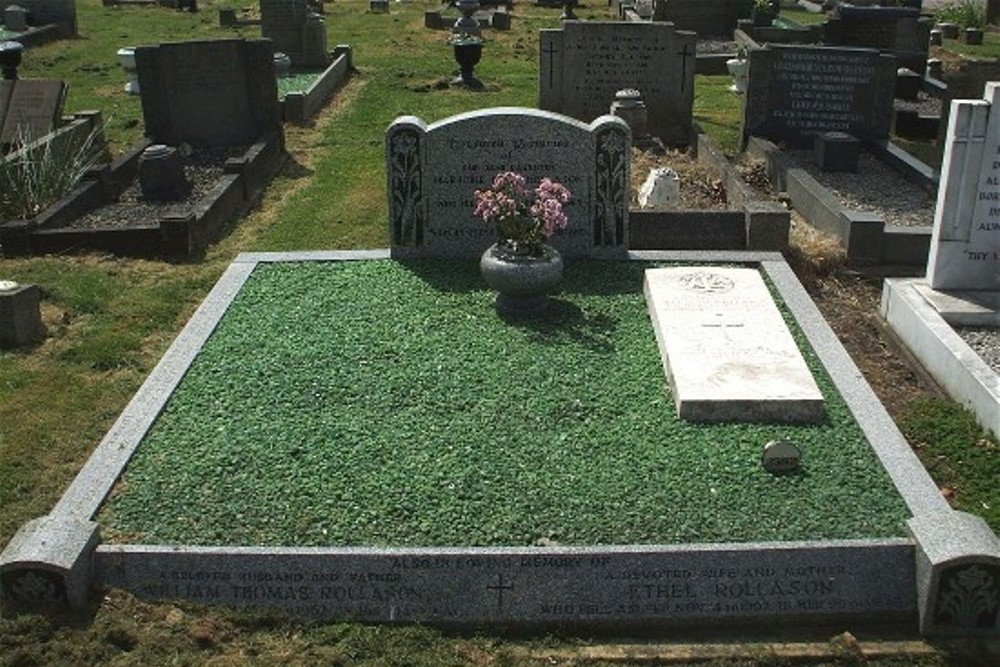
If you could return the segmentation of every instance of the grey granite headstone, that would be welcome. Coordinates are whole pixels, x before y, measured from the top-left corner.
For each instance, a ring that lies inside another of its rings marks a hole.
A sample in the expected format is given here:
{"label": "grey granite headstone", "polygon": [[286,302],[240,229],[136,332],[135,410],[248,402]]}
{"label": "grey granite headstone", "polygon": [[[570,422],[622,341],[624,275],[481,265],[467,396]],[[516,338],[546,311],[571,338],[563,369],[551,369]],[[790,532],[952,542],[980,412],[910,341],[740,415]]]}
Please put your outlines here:
{"label": "grey granite headstone", "polygon": [[[0,120],[0,144],[14,142],[22,132],[31,140],[39,139],[53,130],[61,115],[66,94],[66,84],[60,81],[49,80],[17,79],[5,87],[9,91],[7,95],[6,112]],[[0,93],[0,103],[5,95]]]}
{"label": "grey granite headstone", "polygon": [[650,132],[668,145],[683,146],[690,142],[694,90],[696,36],[693,32],[677,31],[671,23],[566,21],[560,29],[548,29],[540,31],[539,80],[539,107],[589,122],[607,113],[619,90],[629,88],[639,90],[648,110]]}
{"label": "grey granite headstone", "polygon": [[496,240],[496,230],[474,216],[473,192],[488,187],[499,171],[521,172],[533,187],[545,176],[564,184],[572,193],[572,199],[565,209],[571,223],[549,241],[566,256],[620,254],[627,249],[630,147],[629,126],[617,117],[606,115],[589,124],[551,112],[522,108],[493,108],[458,115],[427,125],[419,118],[408,116],[397,118],[388,129],[385,138],[389,204],[389,231],[393,256],[442,256],[477,257]]}
{"label": "grey granite headstone", "polygon": [[28,12],[25,8],[18,5],[8,5],[3,12],[3,24],[6,29],[13,32],[22,32],[26,30],[28,26],[27,20]]}
{"label": "grey granite headstone", "polygon": [[842,132],[853,135],[862,141],[888,139],[891,126],[895,80],[897,68],[895,58],[870,49],[773,45],[766,48],[750,50],[748,82],[743,121],[743,137],[761,136],[776,142],[787,143],[803,148],[811,147],[814,135],[826,132]]}
{"label": "grey granite headstone", "polygon": [[953,100],[949,121],[928,263],[927,279],[932,289],[1000,290],[1000,82],[987,83],[983,100]]}
{"label": "grey granite headstone", "polygon": [[916,567],[918,602],[921,632],[925,634],[973,634],[1000,635],[1000,541],[982,518],[960,512],[949,512],[923,515],[910,520],[907,525],[917,544]]}
{"label": "grey granite headstone", "polygon": [[57,608],[66,606],[81,607],[85,605],[90,590],[93,552],[100,538],[97,523],[61,516],[50,515],[30,521],[22,526],[0,555],[0,597],[11,603]]}
{"label": "grey granite headstone", "polygon": [[693,31],[701,37],[723,37],[730,40],[739,19],[750,17],[752,3],[748,0],[654,0],[654,9],[653,20],[673,23],[678,29]]}
{"label": "grey granite headstone", "polygon": [[156,46],[142,46],[134,49],[142,95],[142,107],[146,133],[154,142],[175,146],[185,142],[195,146],[216,146],[250,144],[269,131],[280,130],[280,108],[278,102],[272,43],[268,40],[231,40],[166,43]]}
{"label": "grey granite headstone", "polygon": [[288,55],[295,66],[312,67],[325,66],[329,61],[325,38],[325,24],[322,17],[312,11],[305,0],[261,0],[260,7],[262,36],[272,40],[275,52],[282,52]]}

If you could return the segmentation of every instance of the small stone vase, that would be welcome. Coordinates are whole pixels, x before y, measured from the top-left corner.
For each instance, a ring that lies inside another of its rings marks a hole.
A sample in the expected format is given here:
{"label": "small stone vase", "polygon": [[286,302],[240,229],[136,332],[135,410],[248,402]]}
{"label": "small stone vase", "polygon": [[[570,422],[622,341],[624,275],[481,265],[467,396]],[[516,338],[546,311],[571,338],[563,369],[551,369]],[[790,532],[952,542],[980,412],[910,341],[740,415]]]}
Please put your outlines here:
{"label": "small stone vase", "polygon": [[542,256],[537,256],[515,252],[506,243],[497,243],[486,250],[481,257],[480,268],[486,283],[499,293],[494,304],[502,314],[529,315],[541,312],[547,307],[549,300],[547,294],[561,283],[564,265],[560,252],[544,243]]}

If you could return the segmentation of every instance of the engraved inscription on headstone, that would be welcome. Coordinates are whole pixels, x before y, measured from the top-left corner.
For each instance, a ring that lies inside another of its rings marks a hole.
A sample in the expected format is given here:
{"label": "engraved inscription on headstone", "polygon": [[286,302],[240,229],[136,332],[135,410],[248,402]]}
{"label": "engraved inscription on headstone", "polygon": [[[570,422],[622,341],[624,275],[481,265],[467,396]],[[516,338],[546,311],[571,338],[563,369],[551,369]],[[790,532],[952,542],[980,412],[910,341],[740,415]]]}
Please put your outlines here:
{"label": "engraved inscription on headstone", "polygon": [[629,128],[621,119],[608,115],[588,124],[557,114],[532,109],[501,108],[476,111],[448,118],[428,126],[418,117],[398,117],[385,134],[392,253],[398,255],[477,257],[496,240],[496,230],[474,216],[473,192],[489,186],[497,172],[510,171],[521,173],[533,187],[546,176],[569,187],[573,197],[565,209],[571,223],[549,241],[567,256],[622,253],[627,247],[630,141]]}
{"label": "engraved inscription on headstone", "polygon": [[973,101],[953,101],[950,115],[929,257],[927,279],[933,289],[1000,290],[1000,105],[1000,83],[992,82],[986,85],[985,100]]}
{"label": "engraved inscription on headstone", "polygon": [[695,33],[675,30],[670,23],[602,22],[566,21],[560,29],[542,30],[540,34],[539,59],[539,107],[589,122],[608,112],[618,90],[629,88],[639,90],[648,110],[649,131],[669,145],[686,145],[690,139],[694,89]]}
{"label": "engraved inscription on headstone", "polygon": [[649,269],[645,275],[644,292],[679,417],[696,421],[817,422],[825,418],[824,400],[800,352],[758,271],[754,269],[704,266]]}
{"label": "engraved inscription on headstone", "polygon": [[891,126],[893,98],[897,66],[894,57],[867,49],[773,45],[766,48],[752,50],[749,55],[749,76],[743,123],[743,137],[762,136],[778,142],[787,142],[802,147],[811,146],[814,135],[833,131],[847,133],[863,141],[887,138]]}

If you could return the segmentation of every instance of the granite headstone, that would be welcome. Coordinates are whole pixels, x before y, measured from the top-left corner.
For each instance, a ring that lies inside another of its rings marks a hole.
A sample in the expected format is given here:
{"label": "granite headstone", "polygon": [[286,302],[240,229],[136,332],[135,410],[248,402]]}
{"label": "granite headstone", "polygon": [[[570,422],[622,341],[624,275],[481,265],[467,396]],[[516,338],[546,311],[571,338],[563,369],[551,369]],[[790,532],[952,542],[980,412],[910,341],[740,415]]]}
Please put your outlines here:
{"label": "granite headstone", "polygon": [[197,146],[249,145],[269,131],[280,130],[280,118],[272,44],[269,40],[225,40],[181,42],[139,47],[134,50],[142,94],[142,107],[146,133],[154,142],[175,146],[184,142]]}
{"label": "granite headstone", "polygon": [[608,112],[619,89],[637,89],[642,96],[648,111],[650,132],[672,147],[689,144],[691,134],[696,48],[696,36],[693,32],[679,31],[670,23],[644,22],[564,21],[562,28],[542,30],[540,34],[539,77],[539,107],[588,122]]}
{"label": "granite headstone", "polygon": [[326,43],[326,30],[324,20],[310,8],[305,0],[261,0],[260,7],[262,36],[273,41],[275,51],[287,54],[295,66],[310,67],[323,67],[330,63]]}
{"label": "granite headstone", "polygon": [[532,186],[547,176],[571,189],[572,199],[565,209],[571,224],[550,240],[566,256],[617,254],[627,248],[630,147],[629,127],[623,120],[608,114],[588,124],[562,115],[528,108],[493,108],[457,115],[428,125],[415,116],[398,117],[387,130],[385,141],[388,183],[390,236],[393,255],[477,257],[496,240],[496,231],[474,216],[473,192],[488,187],[498,172],[513,171],[523,174]]}
{"label": "granite headstone", "polygon": [[894,88],[897,69],[895,57],[869,49],[773,45],[750,51],[748,82],[743,120],[743,137],[761,136],[779,143],[786,143],[802,148],[811,147],[814,135],[827,132],[845,132],[862,141],[888,139],[892,118]]}
{"label": "granite headstone", "polygon": [[38,139],[52,131],[61,115],[66,93],[66,84],[60,81],[48,80],[16,79],[18,80],[0,82],[0,145],[13,142],[23,135],[31,139]]}

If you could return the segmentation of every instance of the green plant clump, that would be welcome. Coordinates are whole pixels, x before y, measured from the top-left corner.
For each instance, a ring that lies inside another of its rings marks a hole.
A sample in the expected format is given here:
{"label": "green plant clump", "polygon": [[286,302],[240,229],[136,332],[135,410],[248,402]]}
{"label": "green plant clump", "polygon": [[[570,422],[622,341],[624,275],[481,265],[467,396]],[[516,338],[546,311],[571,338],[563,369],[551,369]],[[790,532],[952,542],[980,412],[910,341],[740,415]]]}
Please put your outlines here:
{"label": "green plant clump", "polygon": [[59,135],[50,140],[32,137],[27,130],[20,128],[14,144],[23,148],[0,159],[0,220],[11,219],[25,219],[33,217],[71,191],[83,178],[91,170],[104,160],[106,152],[101,128],[97,126],[81,139],[74,134]]}
{"label": "green plant clump", "polygon": [[986,9],[982,0],[955,0],[951,3],[934,9],[935,20],[940,23],[954,23],[963,28],[976,28],[983,29],[986,25]]}
{"label": "green plant clump", "polygon": [[[654,544],[824,539],[901,536],[908,513],[845,405],[811,354],[807,355],[827,400],[828,421],[818,426],[689,423],[676,418],[641,290],[643,267],[625,263],[570,265],[563,290],[544,319],[506,322],[498,316],[473,262],[381,262],[262,265],[251,276],[138,450],[100,521],[112,540],[163,544],[431,546],[566,544]],[[777,477],[764,471],[759,460],[765,442],[787,438],[802,445],[804,473]]]}

